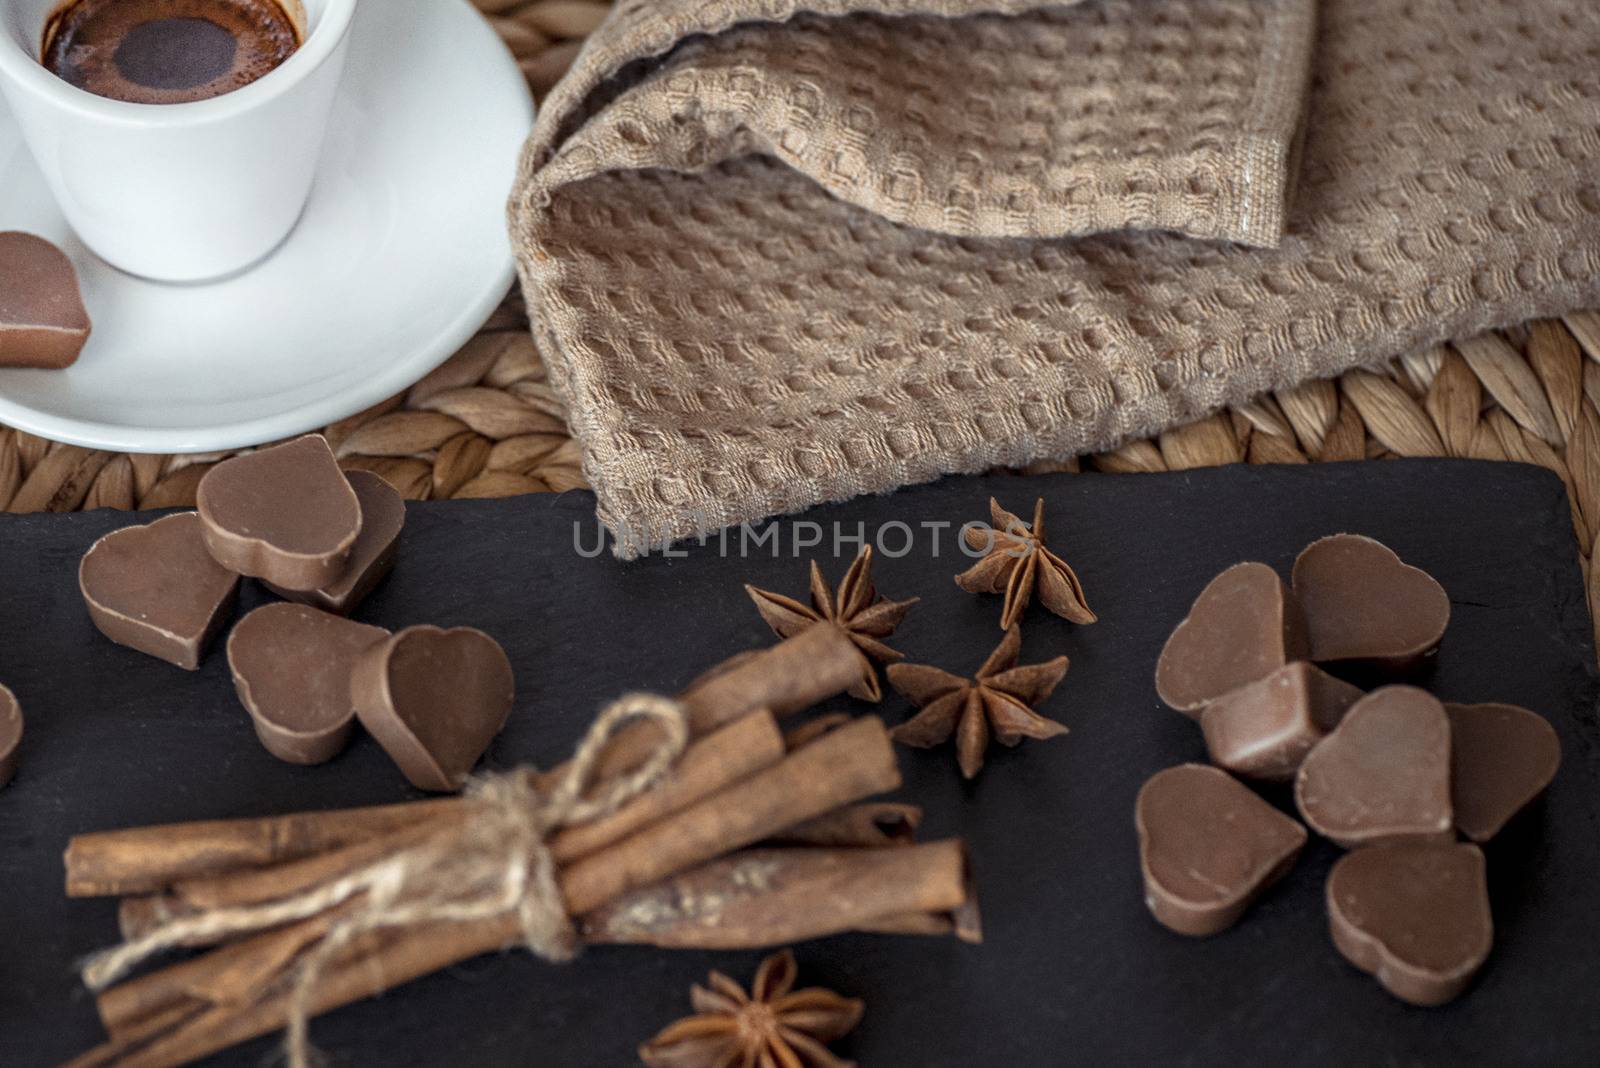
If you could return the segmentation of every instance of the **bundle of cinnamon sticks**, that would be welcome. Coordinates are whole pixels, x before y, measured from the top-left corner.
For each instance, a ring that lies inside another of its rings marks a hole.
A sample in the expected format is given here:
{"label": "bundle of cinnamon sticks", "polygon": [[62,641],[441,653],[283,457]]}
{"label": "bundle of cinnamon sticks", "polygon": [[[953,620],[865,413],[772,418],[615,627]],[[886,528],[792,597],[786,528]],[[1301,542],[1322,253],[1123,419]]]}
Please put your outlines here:
{"label": "bundle of cinnamon sticks", "polygon": [[[920,811],[908,806],[866,800],[901,785],[894,750],[880,720],[827,718],[783,736],[775,719],[845,690],[860,672],[851,644],[835,627],[817,626],[762,652],[740,656],[702,677],[679,697],[692,738],[666,776],[607,816],[561,830],[547,840],[562,901],[586,943],[644,943],[673,948],[759,948],[851,930],[978,937],[977,913],[963,846],[958,840],[913,844]],[[135,939],[182,916],[285,900],[423,842],[446,849],[481,813],[479,798],[465,797],[270,818],[203,822],[81,835],[66,851],[67,892],[73,896],[122,896],[119,915],[125,937]],[[287,1024],[296,974],[306,955],[361,901],[353,899],[313,916],[213,945],[197,937],[200,954],[114,985],[98,995],[97,1008],[111,1038],[72,1064],[146,1066],[181,1065]],[[518,918],[513,915],[365,931],[339,946],[319,972],[305,1008],[316,1015],[520,940]],[[610,740],[600,764],[625,770],[651,748],[654,723],[637,723]]]}

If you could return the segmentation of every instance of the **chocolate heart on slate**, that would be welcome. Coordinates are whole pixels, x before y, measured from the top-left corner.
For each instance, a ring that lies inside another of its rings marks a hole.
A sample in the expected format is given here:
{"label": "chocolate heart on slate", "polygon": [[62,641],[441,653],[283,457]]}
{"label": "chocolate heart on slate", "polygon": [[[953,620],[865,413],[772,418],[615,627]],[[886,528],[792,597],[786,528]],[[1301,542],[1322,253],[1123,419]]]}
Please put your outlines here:
{"label": "chocolate heart on slate", "polygon": [[203,541],[199,517],[191,512],[165,517],[149,525],[124,528],[102,537],[85,554],[79,568],[80,589],[95,627],[113,641],[195,671],[206,647],[231,613],[239,584],[239,577],[213,560]]}
{"label": "chocolate heart on slate", "polygon": [[1140,848],[1146,903],[1158,922],[1179,933],[1198,936],[1216,933],[1232,925],[1264,890],[1289,871],[1308,837],[1299,823],[1279,812],[1227,773],[1204,765],[1186,764],[1160,771],[1145,783],[1137,796],[1135,819]]}
{"label": "chocolate heart on slate", "polygon": [[60,369],[75,363],[90,334],[91,324],[81,298],[77,275],[68,257],[53,244],[37,236],[13,231],[0,234],[0,365]]}
{"label": "chocolate heart on slate", "polygon": [[279,602],[262,606],[248,614],[235,626],[227,641],[227,654],[236,689],[264,746],[278,758],[296,764],[318,764],[334,757],[348,742],[355,720],[350,681],[354,663],[362,652],[389,636],[387,629],[361,624],[309,606]]}
{"label": "chocolate heart on slate", "polygon": [[1308,662],[1298,661],[1223,696],[1205,707],[1200,718],[1209,755],[1215,764],[1239,775],[1271,781],[1291,781],[1306,753],[1340,723],[1347,709],[1364,695],[1360,689],[1324,673]]}
{"label": "chocolate heart on slate", "polygon": [[1561,755],[1559,739],[1547,720],[1532,711],[1505,704],[1445,705],[1452,729],[1452,801],[1456,828],[1471,841],[1486,842],[1497,834],[1509,820],[1541,794],[1554,777]]}
{"label": "chocolate heart on slate", "polygon": [[22,739],[24,723],[20,706],[13,693],[6,687],[0,684],[0,787],[6,786],[14,777],[18,764],[18,751]]}
{"label": "chocolate heart on slate", "polygon": [[290,442],[226,460],[208,472],[197,487],[197,509],[202,521],[206,545],[218,562],[232,570],[296,592],[316,590],[338,581],[362,527],[362,513],[357,496],[321,435],[308,435]]}
{"label": "chocolate heart on slate", "polygon": [[365,471],[351,471],[346,476],[357,497],[361,513],[361,529],[338,578],[324,587],[309,591],[295,591],[266,582],[267,587],[283,597],[341,615],[348,615],[391,570],[396,556],[399,538],[406,518],[405,504],[401,495],[379,476]]}
{"label": "chocolate heart on slate", "polygon": [[1448,596],[1438,582],[1425,572],[1404,563],[1391,549],[1374,539],[1352,534],[1338,534],[1317,540],[1301,552],[1293,567],[1292,584],[1303,610],[1311,646],[1310,659],[1319,662],[1354,661],[1391,670],[1406,670],[1437,650],[1451,613]]}
{"label": "chocolate heart on slate", "polygon": [[1413,687],[1395,685],[1375,690],[1350,707],[1339,726],[1306,755],[1295,778],[1295,799],[1300,813],[1311,829],[1348,848],[1408,838],[1453,840],[1450,723],[1443,707],[1431,694]]}
{"label": "chocolate heart on slate", "polygon": [[361,723],[375,737],[413,785],[431,791],[457,791],[507,720],[514,699],[512,667],[500,645],[483,632],[468,628],[445,630],[431,626],[415,626],[399,632],[369,649],[358,658],[350,679],[352,700]]}
{"label": "chocolate heart on slate", "polygon": [[1326,891],[1331,936],[1338,950],[1355,966],[1375,976],[1386,990],[1405,1001],[1424,1006],[1440,1005],[1460,995],[1486,959],[1492,946],[1493,929],[1482,853],[1476,845],[1461,843],[1400,843],[1361,849],[1340,858],[1329,874]]}
{"label": "chocolate heart on slate", "polygon": [[1251,562],[1234,565],[1213,579],[1202,591],[1186,616],[1166,642],[1157,665],[1156,686],[1160,698],[1172,707],[1194,714],[1210,701],[1265,676],[1291,661],[1306,658],[1307,646],[1299,607],[1275,571],[1265,564]]}

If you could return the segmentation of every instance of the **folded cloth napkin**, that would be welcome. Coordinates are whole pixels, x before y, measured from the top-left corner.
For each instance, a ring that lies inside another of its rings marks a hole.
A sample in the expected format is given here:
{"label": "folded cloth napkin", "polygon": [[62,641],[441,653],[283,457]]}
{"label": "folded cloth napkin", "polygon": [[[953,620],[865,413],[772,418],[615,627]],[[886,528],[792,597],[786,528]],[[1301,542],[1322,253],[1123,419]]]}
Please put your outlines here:
{"label": "folded cloth napkin", "polygon": [[1110,448],[1256,395],[1518,321],[1600,303],[1600,4],[1586,0],[1091,0],[1046,8],[1028,0],[622,0],[545,104],[524,156],[511,206],[513,237],[529,306],[606,521],[624,554],[726,525],[934,477]]}

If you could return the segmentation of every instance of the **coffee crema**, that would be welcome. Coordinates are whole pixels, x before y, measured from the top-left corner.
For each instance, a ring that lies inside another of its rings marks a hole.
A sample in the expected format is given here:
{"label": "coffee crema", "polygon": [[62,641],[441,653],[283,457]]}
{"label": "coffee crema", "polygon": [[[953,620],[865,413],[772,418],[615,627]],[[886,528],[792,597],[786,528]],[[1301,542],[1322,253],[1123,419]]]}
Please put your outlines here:
{"label": "coffee crema", "polygon": [[301,45],[301,28],[278,0],[73,0],[53,14],[45,29],[41,61],[47,69],[70,84],[105,98],[143,104],[176,104],[218,97],[254,82],[285,62]]}

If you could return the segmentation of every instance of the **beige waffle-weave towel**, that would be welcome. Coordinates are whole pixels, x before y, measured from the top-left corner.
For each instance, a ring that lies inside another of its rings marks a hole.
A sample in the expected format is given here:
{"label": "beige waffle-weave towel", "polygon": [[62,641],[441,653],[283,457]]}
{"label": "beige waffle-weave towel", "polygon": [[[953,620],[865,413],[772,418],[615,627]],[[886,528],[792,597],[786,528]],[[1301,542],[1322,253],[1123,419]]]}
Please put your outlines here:
{"label": "beige waffle-weave towel", "polygon": [[1050,8],[1025,0],[622,0],[542,110],[512,200],[512,227],[526,294],[606,521],[627,553],[713,528],[938,476],[1108,448],[1270,390],[1510,323],[1600,302],[1600,4],[1585,0],[1091,0]]}

